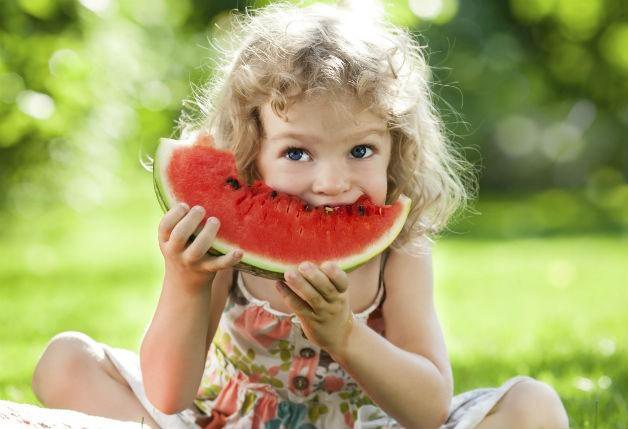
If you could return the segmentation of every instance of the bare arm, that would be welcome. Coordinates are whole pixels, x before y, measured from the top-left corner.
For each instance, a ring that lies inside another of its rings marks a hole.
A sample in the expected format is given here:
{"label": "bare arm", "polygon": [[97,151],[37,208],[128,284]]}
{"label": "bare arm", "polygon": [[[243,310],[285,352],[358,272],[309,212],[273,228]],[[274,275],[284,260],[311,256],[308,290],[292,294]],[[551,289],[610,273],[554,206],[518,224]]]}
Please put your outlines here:
{"label": "bare arm", "polygon": [[212,309],[212,285],[216,272],[234,265],[240,260],[232,253],[217,258],[206,255],[218,230],[218,225],[207,222],[190,244],[189,239],[204,218],[204,211],[189,210],[180,204],[165,214],[160,223],[159,232],[160,247],[165,260],[165,274],[160,298],[153,318],[144,336],[140,350],[140,366],[147,396],[153,405],[166,414],[176,413],[188,406],[194,398],[202,377],[210,339],[208,334]]}
{"label": "bare arm", "polygon": [[346,352],[340,352],[338,358],[375,403],[406,427],[440,427],[446,419],[453,394],[453,378],[442,330],[435,309],[433,292],[434,288],[431,245],[424,240],[422,254],[413,256],[402,252],[392,251],[386,265],[384,280],[386,287],[386,299],[383,305],[386,339],[380,336],[366,325],[355,330],[350,337]]}
{"label": "bare arm", "polygon": [[140,360],[145,389],[149,399],[158,409],[167,414],[176,413],[192,401],[202,378],[206,356],[205,348],[209,322],[211,290],[209,286],[193,292],[182,291],[176,281],[164,278],[163,286],[157,307],[149,327],[144,336],[140,351]]}
{"label": "bare arm", "polygon": [[445,344],[433,301],[433,281],[431,251],[427,246],[420,254],[392,251],[384,271],[384,281],[387,295],[383,305],[386,339],[380,336],[364,323],[356,322],[349,304],[349,277],[335,263],[324,263],[319,266],[309,263],[301,263],[297,270],[289,270],[284,274],[285,282],[277,282],[276,287],[286,302],[299,318],[304,333],[310,341],[324,349],[349,373],[376,404],[405,427],[426,429],[439,427],[445,422],[453,396],[453,379]]}
{"label": "bare arm", "polygon": [[347,348],[343,353],[332,356],[352,377],[372,400],[385,412],[399,422],[402,426],[410,428],[439,428],[446,420],[451,396],[448,384],[435,365],[425,357],[407,351],[394,345],[378,334],[365,324],[354,323],[352,333],[349,338]]}

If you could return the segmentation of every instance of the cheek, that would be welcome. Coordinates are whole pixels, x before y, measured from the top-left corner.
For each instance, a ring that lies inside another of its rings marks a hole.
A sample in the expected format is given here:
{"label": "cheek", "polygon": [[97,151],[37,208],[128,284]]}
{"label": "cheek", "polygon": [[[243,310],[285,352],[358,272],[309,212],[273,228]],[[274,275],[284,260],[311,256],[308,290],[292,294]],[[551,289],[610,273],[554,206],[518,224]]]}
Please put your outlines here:
{"label": "cheek", "polygon": [[384,205],[386,201],[387,193],[387,180],[386,179],[382,180],[375,180],[368,184],[368,188],[370,191],[370,195],[374,203],[380,205]]}
{"label": "cheek", "polygon": [[374,203],[381,205],[385,204],[388,190],[387,187],[388,178],[386,169],[381,165],[375,165],[361,172],[358,178],[360,186],[364,192],[368,193]]}
{"label": "cheek", "polygon": [[270,186],[269,182],[273,182],[274,177],[274,173],[277,171],[276,166],[276,161],[272,155],[262,150],[259,154],[256,160],[256,167],[262,180]]}
{"label": "cheek", "polygon": [[302,181],[292,175],[287,174],[284,172],[278,172],[276,171],[269,174],[266,178],[265,183],[270,187],[278,191],[284,192],[295,195],[300,194],[302,189],[306,185],[301,183]]}
{"label": "cheek", "polygon": [[259,171],[263,181],[270,187],[278,191],[296,195],[303,193],[308,188],[307,177],[299,168],[287,165],[280,160],[262,161],[257,164],[259,165]]}

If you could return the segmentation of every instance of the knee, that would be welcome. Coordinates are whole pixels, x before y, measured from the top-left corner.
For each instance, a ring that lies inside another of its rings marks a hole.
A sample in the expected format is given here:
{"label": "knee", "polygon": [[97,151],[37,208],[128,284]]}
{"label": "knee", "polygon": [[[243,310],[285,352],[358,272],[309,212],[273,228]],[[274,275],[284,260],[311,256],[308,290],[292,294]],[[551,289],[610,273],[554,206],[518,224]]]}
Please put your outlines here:
{"label": "knee", "polygon": [[520,427],[528,429],[568,429],[569,425],[567,414],[559,395],[551,386],[545,383],[534,379],[530,379],[519,383],[514,386],[509,394],[512,395],[509,402],[508,412],[513,421],[517,423],[515,427]]}
{"label": "knee", "polygon": [[31,382],[32,391],[42,403],[46,404],[50,397],[64,394],[77,377],[81,377],[85,370],[95,358],[95,348],[96,342],[89,336],[80,332],[69,331],[58,334],[51,339],[45,348],[34,370]]}

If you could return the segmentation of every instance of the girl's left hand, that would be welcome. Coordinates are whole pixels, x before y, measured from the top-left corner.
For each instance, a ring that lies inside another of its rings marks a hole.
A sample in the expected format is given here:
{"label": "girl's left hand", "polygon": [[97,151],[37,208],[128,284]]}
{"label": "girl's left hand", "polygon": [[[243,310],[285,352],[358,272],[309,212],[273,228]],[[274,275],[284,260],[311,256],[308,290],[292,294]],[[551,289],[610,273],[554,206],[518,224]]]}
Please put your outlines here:
{"label": "girl's left hand", "polygon": [[348,289],[348,275],[335,264],[327,262],[318,267],[313,264],[306,262],[299,265],[299,271],[287,271],[284,275],[285,282],[277,281],[276,286],[287,304],[300,319],[303,331],[309,340],[331,354],[344,351],[354,323],[354,316],[349,304]]}

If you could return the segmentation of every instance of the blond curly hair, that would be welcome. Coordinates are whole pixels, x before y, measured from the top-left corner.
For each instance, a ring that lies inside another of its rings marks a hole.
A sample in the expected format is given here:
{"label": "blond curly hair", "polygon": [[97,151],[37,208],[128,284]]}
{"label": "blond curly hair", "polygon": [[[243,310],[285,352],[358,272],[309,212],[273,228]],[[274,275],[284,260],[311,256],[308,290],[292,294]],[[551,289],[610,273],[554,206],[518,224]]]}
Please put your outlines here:
{"label": "blond curly hair", "polygon": [[184,109],[178,123],[182,134],[205,132],[213,134],[217,146],[233,151],[242,179],[249,184],[261,178],[255,164],[263,133],[260,117],[260,107],[268,102],[276,115],[282,116],[292,103],[302,97],[324,96],[336,103],[340,94],[349,94],[371,111],[385,119],[392,140],[391,157],[388,169],[388,189],[386,203],[394,202],[402,192],[412,199],[412,206],[405,225],[391,247],[404,250],[422,249],[426,242],[422,238],[430,240],[444,229],[453,214],[471,198],[475,183],[472,165],[456,152],[445,135],[445,129],[433,103],[430,87],[430,70],[424,58],[423,47],[408,31],[390,24],[380,6],[376,13],[365,14],[365,1],[361,0],[359,7],[352,7],[350,3],[337,5],[319,4],[302,7],[283,1],[240,14],[232,13],[227,47],[219,47],[212,79],[191,99],[192,112]]}

